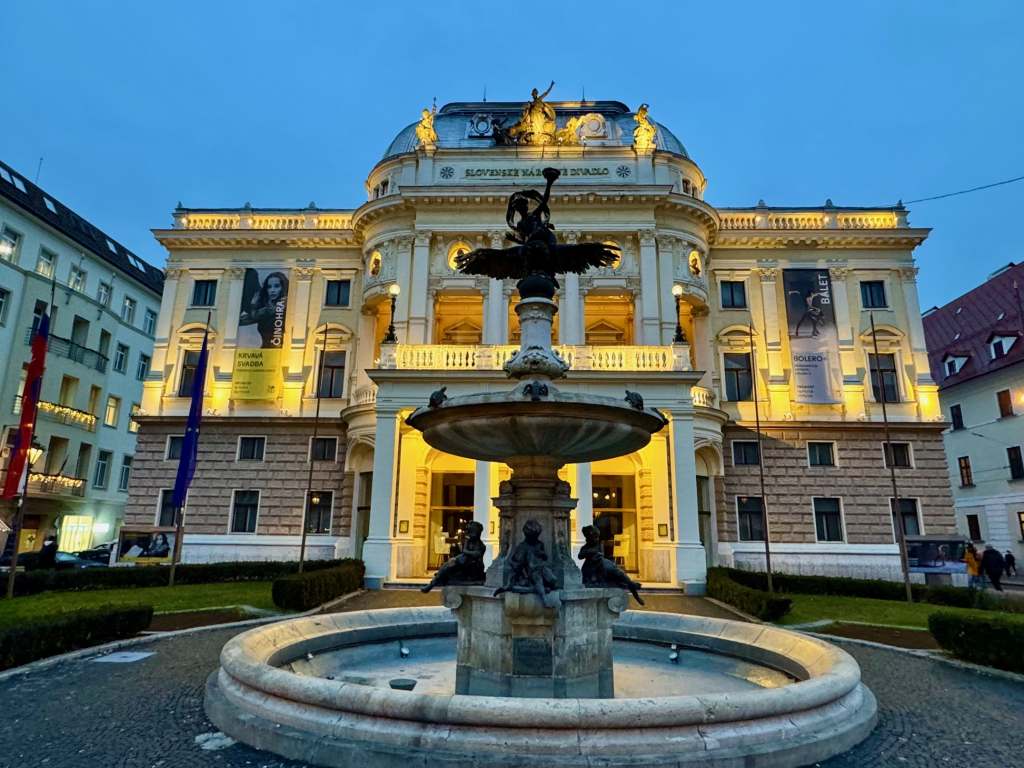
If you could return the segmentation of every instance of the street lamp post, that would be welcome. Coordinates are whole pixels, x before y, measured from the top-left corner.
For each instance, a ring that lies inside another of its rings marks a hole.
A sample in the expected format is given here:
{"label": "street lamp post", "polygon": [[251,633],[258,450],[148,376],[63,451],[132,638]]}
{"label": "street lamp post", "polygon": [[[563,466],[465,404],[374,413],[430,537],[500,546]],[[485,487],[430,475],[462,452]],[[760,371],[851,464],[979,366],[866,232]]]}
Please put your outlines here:
{"label": "street lamp post", "polygon": [[388,292],[390,296],[390,319],[387,331],[382,341],[386,344],[398,344],[398,339],[396,333],[394,324],[396,308],[396,301],[401,289],[397,283],[393,283],[388,287]]}
{"label": "street lamp post", "polygon": [[672,286],[672,292],[675,302],[675,314],[676,324],[673,343],[678,344],[686,343],[687,339],[682,327],[680,318],[681,312],[681,297],[683,293],[683,286],[677,283]]}

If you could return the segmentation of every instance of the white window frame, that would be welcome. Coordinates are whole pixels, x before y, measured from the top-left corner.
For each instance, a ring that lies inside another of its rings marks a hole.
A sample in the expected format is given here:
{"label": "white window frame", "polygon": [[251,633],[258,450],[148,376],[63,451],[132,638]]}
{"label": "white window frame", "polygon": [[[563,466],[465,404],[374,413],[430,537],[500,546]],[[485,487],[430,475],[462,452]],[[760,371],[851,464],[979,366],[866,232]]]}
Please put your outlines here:
{"label": "white window frame", "polygon": [[[122,306],[120,315],[121,321],[133,327],[134,327],[135,316],[138,310],[138,301],[133,297],[125,295],[122,301]],[[132,309],[129,318],[125,315],[130,302]]]}
{"label": "white window frame", "polygon": [[[127,492],[130,484],[130,479],[131,473],[134,468],[134,455],[122,455],[122,462],[119,471],[118,491]],[[125,462],[127,459],[131,463],[127,466],[128,470],[128,483],[125,483],[122,488],[122,482],[124,478],[124,473],[126,466]]]}
{"label": "white window frame", "polygon": [[[916,463],[913,442],[908,440],[897,440],[887,441],[894,444],[906,444],[908,448],[909,467],[895,466],[896,470],[905,469],[916,469]],[[880,448],[882,460],[882,468],[886,470],[890,468],[886,460],[885,448],[887,440],[880,441]]]}
{"label": "white window frame", "polygon": [[[170,526],[160,526],[161,500],[164,491],[170,491],[173,495],[173,487],[164,487],[158,489],[155,507],[155,513],[153,518],[155,527],[160,528],[165,528]],[[187,506],[190,489],[186,490],[185,506]],[[174,526],[174,522],[172,520],[172,527]]]}
{"label": "white window frame", "polygon": [[[812,523],[814,529],[815,539],[815,543],[826,544],[834,544],[847,543],[847,532],[845,520],[845,508],[843,496],[812,496],[810,500]],[[836,499],[839,503],[839,508],[841,532],[842,539],[838,540],[822,540],[818,538],[816,511],[814,505],[815,499]],[[815,441],[818,442],[826,442],[824,441]]]}
{"label": "white window frame", "polygon": [[[892,355],[894,359],[898,399],[894,401],[886,401],[886,405],[898,405],[908,402],[909,392],[902,363],[902,353],[900,349],[885,348],[880,346],[878,355]],[[864,350],[865,374],[865,399],[869,402],[876,404],[881,404],[881,400],[875,398],[871,378],[870,356],[875,352],[869,347]]]}
{"label": "white window frame", "polygon": [[[231,492],[228,512],[227,527],[227,533],[230,535],[237,535],[254,536],[258,534],[259,519],[262,505],[262,489],[254,488],[233,488]],[[235,495],[239,492],[248,492],[254,490],[257,494],[257,504],[256,517],[253,531],[232,531],[232,525]]]}
{"label": "white window frame", "polygon": [[[144,382],[150,371],[152,363],[152,356],[144,353],[140,352],[136,363],[135,380]],[[141,377],[139,375],[141,368],[141,364],[145,358],[147,362],[145,371]]]}
{"label": "white window frame", "polygon": [[318,461],[332,463],[337,463],[338,459],[338,453],[340,446],[340,442],[336,435],[318,435],[316,439],[333,439],[335,442],[335,449],[333,459],[313,459],[312,454],[312,446],[314,437],[310,436],[308,440],[307,453],[307,462]]}
{"label": "white window frame", "polygon": [[[113,462],[114,452],[109,450],[98,450],[95,462],[93,466],[93,474],[91,487],[98,489],[104,490],[109,488],[111,476],[111,466]],[[109,461],[107,462],[105,476],[103,484],[97,483],[97,472],[100,465],[102,456],[105,453],[109,455]]]}
{"label": "white window frame", "polygon": [[9,309],[11,299],[13,296],[13,292],[5,287],[0,287],[0,326],[6,325],[6,319]]}
{"label": "white window frame", "polygon": [[[143,324],[142,331],[148,335],[152,336],[155,335],[156,326],[158,321],[158,314],[149,308],[145,308],[143,318]],[[150,318],[152,318],[151,323],[152,327],[150,328],[146,326],[150,324]]]}
{"label": "white window frame", "polygon": [[163,461],[179,461],[179,458],[171,458],[169,455],[169,451],[172,438],[180,437],[180,438],[184,439],[184,434],[169,434],[166,436],[163,457]]}
{"label": "white window frame", "polygon": [[[805,447],[805,456],[808,468],[834,468],[840,465],[838,454],[838,445],[836,440],[807,440]],[[833,463],[830,465],[816,465],[811,463],[810,446],[811,443],[820,444],[832,444],[832,455]],[[820,497],[823,498],[835,498],[833,497]]]}
{"label": "white window frame", "polygon": [[[108,393],[108,396],[104,404],[102,424],[107,428],[116,429],[119,427],[121,412],[122,398]],[[108,417],[110,406],[112,400],[116,402],[115,424],[108,423]]]}
{"label": "white window frame", "polygon": [[755,439],[751,440],[745,439],[731,439],[729,442],[729,454],[731,465],[734,467],[744,467],[759,466],[764,459],[761,455],[760,446],[758,446],[758,464],[736,464],[735,459],[735,449],[734,447],[736,443],[752,444],[757,445],[758,441]]}
{"label": "white window frame", "polygon": [[[908,534],[913,535],[925,536],[926,532],[923,521],[923,516],[919,497],[904,496],[900,495],[900,501],[913,500],[915,503],[915,507],[920,534]],[[892,528],[893,542],[896,543],[897,539],[895,531],[895,515],[892,513],[895,508],[895,501],[894,497],[888,497],[890,504],[890,523]]]}
{"label": "white window frame", "polygon": [[7,256],[2,257],[2,259],[14,264],[18,263],[21,247],[24,240],[24,236],[22,232],[5,223],[0,228],[0,238],[10,242],[8,232],[15,237],[11,253]]}
{"label": "white window frame", "polygon": [[[332,489],[321,489],[321,490],[306,491],[305,505],[309,505],[309,493],[314,492],[326,492],[331,493],[332,499],[330,509],[329,523],[327,527],[327,531],[323,533],[312,532],[308,532],[306,536],[328,536],[332,535],[333,529],[333,519],[337,492]],[[305,506],[303,513],[303,525],[305,525],[311,506]]]}
{"label": "white window frame", "polygon": [[[258,435],[254,434],[244,434],[238,436],[236,446],[235,463],[258,464],[265,463],[267,440],[267,436],[263,434]],[[245,459],[241,458],[241,443],[243,439],[263,439],[263,444],[262,457],[258,459]]]}
{"label": "white window frame", "polygon": [[[116,342],[115,347],[114,354],[111,361],[111,370],[122,374],[126,374],[130,356],[130,346]],[[122,349],[124,351],[124,355],[122,365],[118,366],[118,357]]]}
{"label": "white window frame", "polygon": [[[41,245],[37,254],[35,272],[47,278],[52,278],[55,270],[58,258],[58,254],[45,246]],[[48,266],[45,271],[40,269],[41,265],[48,262]],[[44,254],[47,254],[52,258],[44,259]]]}
{"label": "white window frame", "polygon": [[134,417],[138,415],[138,411],[141,410],[141,403],[132,403],[129,409],[129,416],[127,429],[130,434],[137,434],[140,430],[140,426]]}
{"label": "white window frame", "polygon": [[[113,284],[105,281],[99,281],[97,288],[96,301],[103,307],[109,309],[112,300],[113,292]],[[107,293],[105,301],[102,295],[105,289]]]}
{"label": "white window frame", "polygon": [[[996,360],[1006,356],[1016,341],[1017,337],[1012,336],[994,335],[988,343],[989,352],[991,360]],[[995,353],[995,345],[996,341],[1000,343],[1002,347],[1002,354],[997,356]]]}
{"label": "white window frame", "polygon": [[69,268],[68,287],[81,293],[86,293],[88,277],[88,271],[78,265],[72,264]]}

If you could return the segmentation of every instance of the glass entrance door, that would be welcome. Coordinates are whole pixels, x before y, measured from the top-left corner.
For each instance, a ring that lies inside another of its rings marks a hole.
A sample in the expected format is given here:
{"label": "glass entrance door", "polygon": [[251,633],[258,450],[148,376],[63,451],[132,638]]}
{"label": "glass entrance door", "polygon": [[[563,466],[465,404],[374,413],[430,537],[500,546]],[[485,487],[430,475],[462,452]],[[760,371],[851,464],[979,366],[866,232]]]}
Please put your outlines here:
{"label": "glass entrance door", "polygon": [[459,552],[465,526],[473,517],[474,473],[449,472],[433,473],[431,484],[431,500],[427,547],[427,567],[429,571],[435,570],[446,560]]}
{"label": "glass entrance door", "polygon": [[594,524],[600,532],[605,556],[615,562],[626,571],[638,572],[637,548],[638,544],[636,510],[635,480],[633,475],[595,475],[593,477],[593,502]]}

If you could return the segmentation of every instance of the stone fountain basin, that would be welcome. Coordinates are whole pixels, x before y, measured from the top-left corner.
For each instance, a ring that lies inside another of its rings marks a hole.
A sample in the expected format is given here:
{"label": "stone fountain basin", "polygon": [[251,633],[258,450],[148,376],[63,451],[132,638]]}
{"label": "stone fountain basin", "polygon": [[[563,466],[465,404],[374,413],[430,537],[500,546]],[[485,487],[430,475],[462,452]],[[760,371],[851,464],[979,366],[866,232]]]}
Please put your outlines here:
{"label": "stone fountain basin", "polygon": [[407,423],[422,432],[425,441],[434,448],[450,454],[479,460],[504,462],[514,457],[545,456],[560,464],[597,461],[632,453],[646,446],[654,433],[663,428],[666,420],[654,409],[635,409],[622,400],[601,396],[559,392],[549,385],[550,395],[539,401],[533,401],[522,394],[522,385],[512,392],[478,394],[451,398],[436,408],[421,407],[408,417]]}
{"label": "stone fountain basin", "polygon": [[876,700],[860,681],[860,668],[846,652],[821,640],[771,626],[684,615],[629,611],[614,625],[616,639],[678,645],[750,661],[785,672],[797,681],[782,687],[737,692],[620,699],[522,699],[386,690],[356,683],[304,676],[282,668],[302,658],[347,646],[393,640],[454,635],[458,629],[452,611],[439,607],[389,609],[299,618],[253,629],[230,640],[221,651],[221,667],[208,678],[205,701],[206,713],[218,728],[239,741],[314,765],[409,768],[413,766],[595,766],[703,766],[756,768],[809,765],[852,748],[872,730],[877,716]]}

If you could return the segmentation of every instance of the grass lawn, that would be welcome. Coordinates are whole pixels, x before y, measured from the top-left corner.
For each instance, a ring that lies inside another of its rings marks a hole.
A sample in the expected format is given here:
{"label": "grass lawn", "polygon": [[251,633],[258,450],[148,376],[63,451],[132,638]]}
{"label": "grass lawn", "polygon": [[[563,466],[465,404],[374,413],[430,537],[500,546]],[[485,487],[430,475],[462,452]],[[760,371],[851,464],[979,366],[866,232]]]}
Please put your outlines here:
{"label": "grass lawn", "polygon": [[259,608],[276,610],[271,598],[272,581],[258,582],[237,582],[158,587],[52,592],[6,600],[0,598],[0,627],[43,613],[56,613],[77,608],[114,604],[141,603],[153,605],[155,613],[193,610],[234,605],[248,605]]}
{"label": "grass lawn", "polygon": [[904,602],[852,597],[820,595],[786,594],[793,602],[791,611],[784,616],[779,623],[785,625],[806,623],[825,619],[927,629],[928,618],[931,613],[938,611],[948,611],[967,616],[985,617],[1000,616],[1024,622],[1024,614],[958,608],[922,603],[908,604]]}

